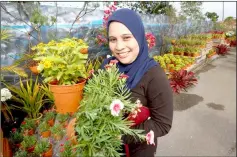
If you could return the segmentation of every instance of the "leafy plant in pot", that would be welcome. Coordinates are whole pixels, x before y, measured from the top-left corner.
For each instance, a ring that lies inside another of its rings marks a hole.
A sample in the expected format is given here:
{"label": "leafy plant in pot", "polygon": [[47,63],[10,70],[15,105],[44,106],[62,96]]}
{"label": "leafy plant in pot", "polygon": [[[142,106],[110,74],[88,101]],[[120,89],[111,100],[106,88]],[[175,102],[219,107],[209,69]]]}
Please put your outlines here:
{"label": "leafy plant in pot", "polygon": [[64,128],[62,127],[63,126],[58,123],[56,124],[52,127],[50,128],[51,134],[56,141],[57,139],[57,141],[61,140],[65,132]]}
{"label": "leafy plant in pot", "polygon": [[63,114],[58,113],[56,117],[56,119],[64,128],[67,127],[69,118],[70,118],[70,114],[69,113]]}
{"label": "leafy plant in pot", "polygon": [[44,121],[45,121],[51,126],[55,125],[54,124],[55,119],[56,115],[56,112],[54,111],[49,110],[45,110],[44,113],[45,114]]}
{"label": "leafy plant in pot", "polygon": [[32,120],[28,118],[24,118],[26,119],[21,123],[21,130],[24,134],[25,135],[33,135],[35,132],[36,127],[36,123]]}
{"label": "leafy plant in pot", "polygon": [[35,143],[36,145],[37,140],[36,136],[24,136],[24,138],[22,142],[21,143],[21,148],[22,148],[28,152],[29,153],[33,152],[35,148]]}
{"label": "leafy plant in pot", "polygon": [[13,100],[21,104],[22,105],[11,105],[16,109],[18,109],[23,111],[27,113],[28,114],[28,118],[34,119],[37,121],[42,115],[40,112],[41,107],[49,100],[45,99],[44,100],[45,93],[40,86],[40,85],[38,82],[38,75],[34,81],[33,78],[32,78],[25,80],[24,79],[25,85],[24,85],[20,77],[20,83],[19,81],[20,87],[14,86],[15,85],[10,85],[6,83],[4,83],[11,92],[15,94],[12,95],[12,100]]}
{"label": "leafy plant in pot", "polygon": [[217,53],[219,55],[226,55],[229,50],[230,49],[226,46],[227,45],[221,44],[214,47],[217,48],[216,54]]}
{"label": "leafy plant in pot", "polygon": [[77,152],[77,149],[73,146],[72,145],[70,141],[69,140],[65,140],[67,141],[63,144],[60,144],[60,147],[59,152],[60,150],[59,155],[61,157],[76,157],[77,155],[76,156]]}
{"label": "leafy plant in pot", "polygon": [[81,39],[71,38],[65,38],[57,42],[53,41],[53,40],[46,44],[40,44],[31,48],[36,51],[36,57],[33,59],[39,61],[38,69],[44,78],[44,82],[49,84],[50,89],[54,96],[55,104],[57,112],[61,113],[74,112],[78,110],[79,103],[82,98],[82,94],[83,90],[86,80],[90,75],[89,71],[86,70],[86,64],[88,57],[87,51],[88,47],[87,43]]}
{"label": "leafy plant in pot", "polygon": [[[122,135],[130,135],[136,137],[137,142],[145,140],[145,135],[142,134],[143,130],[132,129],[131,127],[134,123],[127,118],[124,118],[123,115],[131,113],[136,107],[136,104],[131,102],[130,97],[130,91],[126,87],[126,80],[127,76],[120,73],[115,64],[111,62],[105,66],[106,70],[99,69],[97,74],[93,74],[93,78],[89,79],[87,85],[85,86],[84,97],[81,102],[80,111],[75,113],[75,124],[73,129],[69,129],[75,131],[76,138],[78,142],[75,146],[79,153],[79,156],[85,157],[90,156],[120,156],[119,150],[123,140],[119,140],[118,137]],[[69,125],[67,129],[67,134],[70,140],[73,134],[69,132],[68,133]],[[113,106],[116,104],[118,109],[115,114]]]}
{"label": "leafy plant in pot", "polygon": [[11,143],[13,147],[18,148],[20,147],[20,143],[23,141],[23,137],[24,137],[22,133],[18,130],[15,128],[14,127],[10,133],[10,138],[9,139],[11,140],[9,140]]}
{"label": "leafy plant in pot", "polygon": [[189,73],[187,70],[181,70],[179,71],[175,71],[171,73],[169,78],[170,84],[171,88],[172,86],[173,92],[178,94],[183,90],[187,91],[186,90],[187,87],[188,89],[188,87],[196,84],[197,83],[197,79],[194,74],[194,73],[190,71]]}
{"label": "leafy plant in pot", "polygon": [[41,138],[37,143],[34,150],[34,153],[39,156],[46,157],[52,157],[53,153],[53,146],[49,139],[47,138]]}
{"label": "leafy plant in pot", "polygon": [[40,123],[38,127],[38,130],[41,136],[45,138],[50,136],[51,135],[50,126],[46,121],[44,121]]}

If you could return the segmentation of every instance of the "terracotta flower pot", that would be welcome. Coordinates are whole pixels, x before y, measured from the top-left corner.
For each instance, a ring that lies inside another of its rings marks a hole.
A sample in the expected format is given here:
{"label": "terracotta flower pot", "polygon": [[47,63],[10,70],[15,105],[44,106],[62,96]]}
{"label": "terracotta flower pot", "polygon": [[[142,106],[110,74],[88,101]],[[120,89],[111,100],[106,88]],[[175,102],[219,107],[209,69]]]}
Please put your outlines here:
{"label": "terracotta flower pot", "polygon": [[51,127],[54,125],[54,119],[52,119],[47,122]]}
{"label": "terracotta flower pot", "polygon": [[53,153],[53,148],[51,144],[50,145],[50,149],[41,155],[44,157],[52,157]]}
{"label": "terracotta flower pot", "polygon": [[75,112],[78,110],[79,104],[82,98],[83,91],[86,81],[87,80],[83,80],[83,82],[73,85],[53,85],[49,84],[50,89],[54,96],[56,110],[58,113],[62,113],[64,114],[68,112]]}
{"label": "terracotta flower pot", "polygon": [[41,132],[41,136],[45,138],[50,136],[51,135],[51,131],[49,130],[47,131]]}
{"label": "terracotta flower pot", "polygon": [[86,48],[82,48],[80,51],[80,53],[85,54],[87,54],[88,53],[88,49]]}
{"label": "terracotta flower pot", "polygon": [[73,118],[69,123],[69,124],[66,130],[67,136],[71,141],[73,145],[74,143],[74,145],[78,143],[76,139],[74,127],[76,120],[76,118]]}
{"label": "terracotta flower pot", "polygon": [[35,75],[39,74],[39,72],[37,68],[37,66],[30,66],[29,69],[30,69],[32,73],[37,74]]}

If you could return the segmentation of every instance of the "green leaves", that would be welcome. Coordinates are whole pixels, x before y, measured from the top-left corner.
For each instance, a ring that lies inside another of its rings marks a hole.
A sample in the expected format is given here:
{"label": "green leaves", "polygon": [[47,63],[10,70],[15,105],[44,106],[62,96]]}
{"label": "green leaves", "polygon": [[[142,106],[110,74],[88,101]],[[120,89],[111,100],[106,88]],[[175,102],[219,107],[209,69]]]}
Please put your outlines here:
{"label": "green leaves", "polygon": [[43,99],[45,95],[45,92],[38,86],[40,86],[38,83],[38,76],[33,84],[33,78],[25,81],[26,83],[27,84],[23,85],[23,82],[20,78],[20,88],[19,88],[15,86],[4,83],[9,90],[15,94],[12,97],[13,100],[20,103],[22,105],[11,105],[17,109],[20,109],[27,113],[28,113],[29,117],[32,118],[38,118],[39,111],[44,104],[47,100],[48,99]]}
{"label": "green leaves", "polygon": [[[79,141],[76,147],[82,157],[93,156],[114,156],[119,157],[120,153],[118,152],[121,148],[122,141],[119,137],[123,134],[131,135],[143,141],[144,137],[141,130],[134,130],[130,128],[132,122],[128,121],[129,120],[123,118],[123,114],[132,110],[136,106],[130,100],[130,91],[126,87],[126,82],[119,79],[120,74],[118,70],[114,64],[109,70],[103,70],[99,69],[97,75],[93,74],[93,78],[89,79],[84,89],[83,99],[80,104],[80,110],[75,114],[76,118],[75,130],[78,134],[77,139]],[[111,116],[110,105],[115,98],[121,100],[124,105],[124,109],[120,111],[123,113],[116,117],[112,115]]]}

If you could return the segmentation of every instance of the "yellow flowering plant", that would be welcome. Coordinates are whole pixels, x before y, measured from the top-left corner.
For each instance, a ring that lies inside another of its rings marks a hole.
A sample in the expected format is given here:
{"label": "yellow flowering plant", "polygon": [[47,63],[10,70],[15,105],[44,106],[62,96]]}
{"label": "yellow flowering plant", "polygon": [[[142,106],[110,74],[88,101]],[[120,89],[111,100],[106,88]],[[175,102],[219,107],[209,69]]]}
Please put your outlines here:
{"label": "yellow flowering plant", "polygon": [[44,43],[40,43],[37,45],[31,48],[31,49],[36,51],[36,56],[35,54],[34,60],[39,61],[38,67],[37,68],[42,75],[45,79],[43,80],[47,83],[55,84],[60,85],[70,85],[75,84],[79,82],[84,79],[88,78],[90,74],[89,73],[87,68],[86,67],[88,56],[87,51],[88,53],[88,47],[89,47],[87,43],[81,39],[73,38],[64,38],[57,42],[53,40],[46,44]]}

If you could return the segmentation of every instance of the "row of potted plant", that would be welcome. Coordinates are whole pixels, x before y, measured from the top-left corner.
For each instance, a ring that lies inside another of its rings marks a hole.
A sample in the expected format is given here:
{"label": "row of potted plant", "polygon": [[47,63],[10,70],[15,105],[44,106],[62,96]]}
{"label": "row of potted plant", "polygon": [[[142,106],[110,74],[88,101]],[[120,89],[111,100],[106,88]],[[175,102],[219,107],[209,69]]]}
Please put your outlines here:
{"label": "row of potted plant", "polygon": [[177,46],[170,46],[168,51],[166,51],[170,54],[179,55],[183,56],[196,57],[200,56],[201,50],[201,48],[192,46],[185,46],[181,47]]}
{"label": "row of potted plant", "polygon": [[[20,127],[20,129],[14,129],[11,133],[10,140],[13,146],[13,150],[18,150],[17,154],[16,155],[21,152],[36,153],[45,153],[46,145],[45,146],[46,141],[45,140],[41,141],[36,140],[37,135],[42,139],[46,138],[47,139],[52,138],[55,142],[59,142],[64,136],[66,127],[71,116],[68,112],[68,114],[58,114],[53,110],[47,110],[49,111],[45,111],[43,116],[38,125],[35,122],[28,118],[25,118]],[[52,142],[50,145],[50,151],[52,151]],[[44,147],[44,149],[42,148],[40,147]]]}
{"label": "row of potted plant", "polygon": [[153,57],[155,61],[159,62],[159,63],[163,69],[167,72],[178,71],[182,69],[186,69],[192,65],[195,61],[195,58],[191,57],[176,55],[170,54],[166,54],[162,56],[155,56]]}

